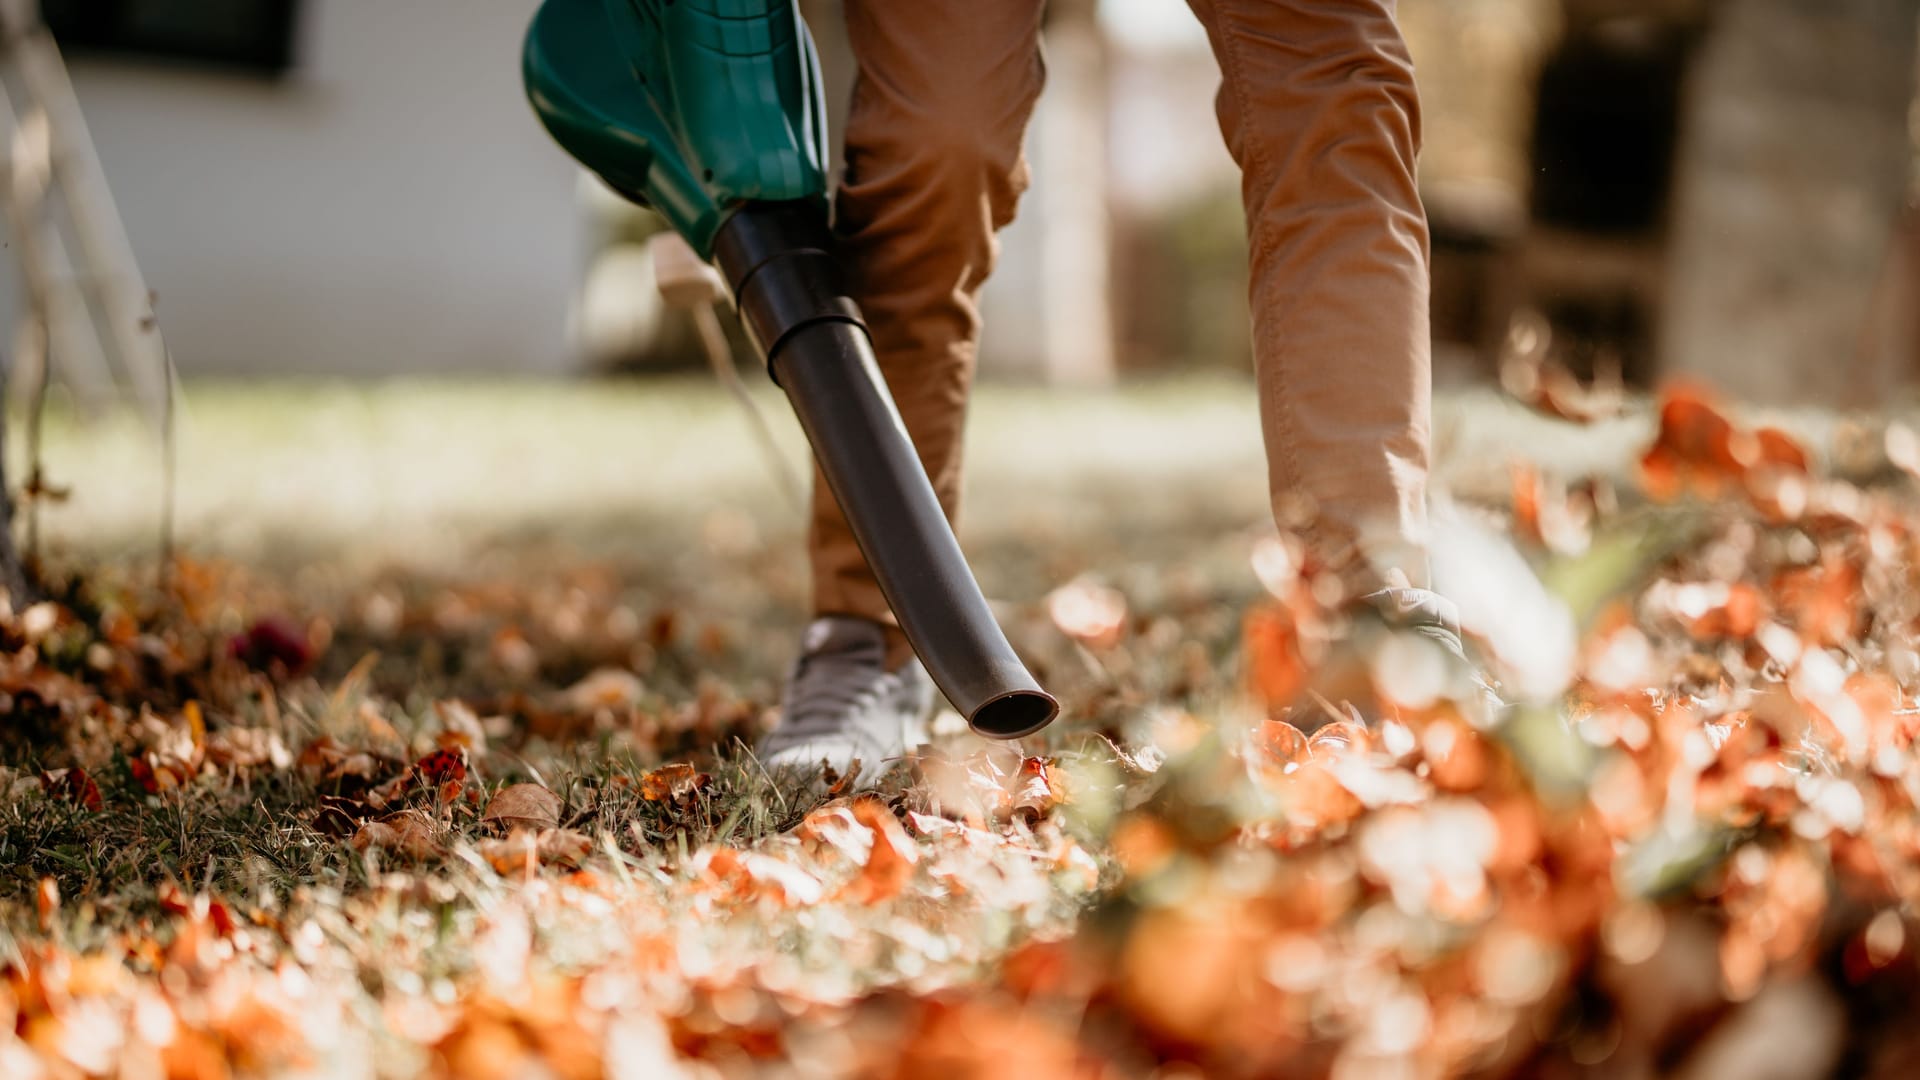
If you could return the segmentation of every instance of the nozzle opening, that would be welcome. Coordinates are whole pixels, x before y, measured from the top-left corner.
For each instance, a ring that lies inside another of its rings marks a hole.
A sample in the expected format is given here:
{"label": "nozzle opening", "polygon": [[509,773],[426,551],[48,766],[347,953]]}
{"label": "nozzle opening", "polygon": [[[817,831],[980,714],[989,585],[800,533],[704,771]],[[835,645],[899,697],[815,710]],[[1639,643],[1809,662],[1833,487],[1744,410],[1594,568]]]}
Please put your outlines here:
{"label": "nozzle opening", "polygon": [[968,720],[972,730],[983,737],[1000,740],[1017,739],[1041,730],[1055,719],[1059,711],[1058,702],[1049,694],[1032,690],[1017,690],[989,700],[978,708]]}

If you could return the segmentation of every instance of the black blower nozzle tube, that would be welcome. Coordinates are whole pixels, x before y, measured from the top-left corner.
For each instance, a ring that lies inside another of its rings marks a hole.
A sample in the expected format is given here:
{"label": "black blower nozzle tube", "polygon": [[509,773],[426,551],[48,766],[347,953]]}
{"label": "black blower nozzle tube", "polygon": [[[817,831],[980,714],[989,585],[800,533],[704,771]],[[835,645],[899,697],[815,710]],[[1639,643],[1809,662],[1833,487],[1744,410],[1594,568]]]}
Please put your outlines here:
{"label": "black blower nozzle tube", "polygon": [[743,319],[766,357],[770,374],[787,394],[826,478],[900,625],[937,686],[979,735],[1012,740],[1039,730],[1056,718],[1059,704],[1034,679],[1007,641],[972,575],[875,364],[871,340],[835,257],[822,203],[804,201],[751,203],[735,212],[716,238],[716,259],[732,287]]}

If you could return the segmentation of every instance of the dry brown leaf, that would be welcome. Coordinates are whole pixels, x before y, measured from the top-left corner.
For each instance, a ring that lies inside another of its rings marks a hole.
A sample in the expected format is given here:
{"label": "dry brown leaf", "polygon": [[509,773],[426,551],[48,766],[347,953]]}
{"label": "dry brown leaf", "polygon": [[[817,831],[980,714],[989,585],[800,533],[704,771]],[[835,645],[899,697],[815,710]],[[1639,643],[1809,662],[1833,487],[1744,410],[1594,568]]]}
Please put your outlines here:
{"label": "dry brown leaf", "polygon": [[1125,631],[1128,609],[1126,597],[1115,589],[1080,580],[1057,588],[1048,595],[1046,602],[1049,615],[1057,628],[1068,637],[1091,649],[1105,649],[1117,644]]}
{"label": "dry brown leaf", "polygon": [[628,671],[615,668],[603,668],[593,672],[566,690],[563,696],[567,707],[576,712],[591,713],[601,709],[616,710],[628,709],[638,704],[646,691],[640,679]]}
{"label": "dry brown leaf", "polygon": [[463,749],[476,759],[484,758],[487,748],[487,738],[483,722],[471,707],[459,700],[443,700],[434,703],[434,711],[442,721],[443,729],[435,738],[440,747],[450,749]]}
{"label": "dry brown leaf", "polygon": [[495,823],[510,829],[545,829],[557,826],[562,808],[562,800],[558,795],[542,785],[531,783],[520,783],[506,787],[493,797],[482,816],[482,821]]}
{"label": "dry brown leaf", "polygon": [[309,823],[309,827],[324,835],[335,838],[345,838],[353,835],[358,829],[360,824],[353,811],[361,808],[359,804],[342,805],[323,802],[322,807]]}
{"label": "dry brown leaf", "polygon": [[505,838],[486,841],[479,846],[480,855],[499,873],[506,875],[527,871],[542,865],[579,866],[591,852],[593,846],[590,837],[575,830],[551,828],[537,830],[517,828]]}
{"label": "dry brown leaf", "polygon": [[293,757],[277,732],[259,728],[222,728],[205,737],[206,759],[217,767],[246,769],[268,766],[282,770],[292,763]]}
{"label": "dry brown leaf", "polygon": [[378,847],[415,859],[437,858],[444,850],[438,839],[433,819],[423,811],[409,809],[361,825],[351,840],[352,847],[360,851]]}
{"label": "dry brown leaf", "polygon": [[367,752],[350,748],[331,735],[322,735],[303,749],[297,760],[297,767],[312,784],[323,784],[348,779],[370,782],[377,776],[379,766],[375,758]]}
{"label": "dry brown leaf", "polygon": [[711,784],[712,778],[709,774],[699,772],[690,765],[683,763],[672,763],[650,772],[641,777],[639,786],[642,797],[647,801],[656,802],[668,801],[683,802],[702,792]]}
{"label": "dry brown leaf", "polygon": [[76,767],[41,773],[39,778],[41,786],[48,796],[63,799],[81,806],[89,811],[100,812],[104,805],[101,790],[85,769]]}
{"label": "dry brown leaf", "polygon": [[1563,364],[1542,354],[1510,357],[1500,368],[1501,385],[1515,400],[1542,413],[1579,424],[1590,424],[1619,415],[1625,408],[1625,389],[1617,371],[1597,377],[1586,384]]}
{"label": "dry brown leaf", "polygon": [[1024,814],[1033,818],[1043,817],[1067,801],[1066,786],[1053,759],[1029,757],[1022,760],[1019,771],[1015,776],[1008,809],[1017,814]]}

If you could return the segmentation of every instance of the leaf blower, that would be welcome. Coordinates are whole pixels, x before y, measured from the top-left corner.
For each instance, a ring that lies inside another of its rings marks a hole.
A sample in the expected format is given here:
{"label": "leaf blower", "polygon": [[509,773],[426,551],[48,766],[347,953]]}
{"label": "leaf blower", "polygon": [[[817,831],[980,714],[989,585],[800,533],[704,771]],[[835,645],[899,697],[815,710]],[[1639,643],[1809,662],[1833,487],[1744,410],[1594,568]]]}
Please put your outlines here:
{"label": "leaf blower", "polygon": [[1039,731],[1059,710],[1013,651],[974,579],[882,380],[862,314],[848,292],[828,224],[825,118],[817,53],[794,0],[545,0],[524,44],[523,74],[529,99],[546,128],[565,150],[625,197],[656,210],[701,258],[717,261],[754,344],[797,415],[814,455],[904,633],[940,690],[981,736],[1009,740]]}

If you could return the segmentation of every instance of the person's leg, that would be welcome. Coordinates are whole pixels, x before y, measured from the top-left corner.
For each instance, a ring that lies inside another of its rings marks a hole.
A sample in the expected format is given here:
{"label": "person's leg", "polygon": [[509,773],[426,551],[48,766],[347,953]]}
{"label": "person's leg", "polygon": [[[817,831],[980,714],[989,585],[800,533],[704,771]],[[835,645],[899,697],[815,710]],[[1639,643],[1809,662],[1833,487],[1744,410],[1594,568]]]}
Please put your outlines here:
{"label": "person's leg", "polygon": [[[976,297],[996,258],[995,231],[1010,222],[1028,177],[1021,141],[1044,77],[1039,48],[1041,0],[1005,0],[984,4],[966,0],[845,0],[847,27],[858,70],[847,128],[845,177],[836,202],[836,225],[859,301],[871,330],[878,362],[931,481],[951,520],[958,509],[964,419],[980,327]],[[891,625],[892,615],[832,495],[816,473],[810,539],[816,614],[854,616]],[[904,640],[891,630],[893,661],[905,660]]]}
{"label": "person's leg", "polygon": [[1303,535],[1320,558],[1355,569],[1357,589],[1425,584],[1424,540],[1430,423],[1429,239],[1415,174],[1421,122],[1412,64],[1394,19],[1394,0],[1189,0],[1208,33],[1223,74],[1216,110],[1229,150],[1241,168],[1249,237],[1255,358],[1275,517],[1281,528]]}
{"label": "person's leg", "polygon": [[[995,231],[1010,221],[1027,175],[1020,144],[1043,79],[1038,40],[1042,0],[844,0],[850,41],[858,68],[846,139],[846,174],[837,196],[835,226],[856,297],[868,322],[880,368],[949,520],[959,502],[962,431],[980,327],[976,298],[996,258]],[[810,534],[815,612],[789,683],[779,724],[760,745],[761,761],[774,768],[815,769],[824,761],[843,773],[857,761],[872,775],[910,744],[933,704],[934,688],[904,640],[835,500],[816,469]]]}

